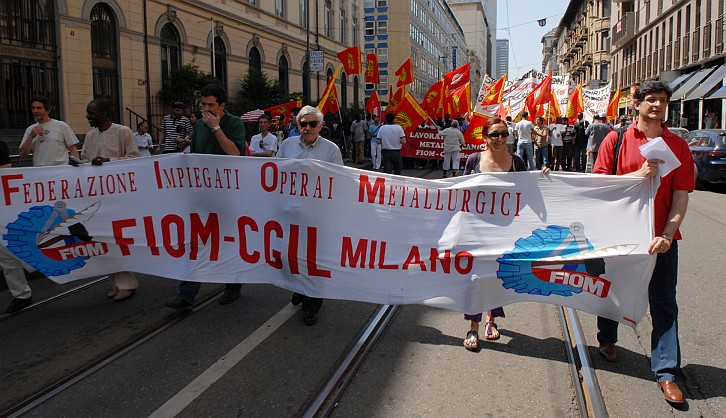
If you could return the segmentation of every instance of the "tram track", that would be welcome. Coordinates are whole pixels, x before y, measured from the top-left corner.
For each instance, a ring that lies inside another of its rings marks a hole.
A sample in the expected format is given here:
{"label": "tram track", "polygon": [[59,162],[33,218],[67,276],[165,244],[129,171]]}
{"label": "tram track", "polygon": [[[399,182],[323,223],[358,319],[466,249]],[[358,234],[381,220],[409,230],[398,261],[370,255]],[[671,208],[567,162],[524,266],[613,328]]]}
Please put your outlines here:
{"label": "tram track", "polygon": [[[71,373],[39,390],[24,400],[0,412],[0,417],[18,417],[23,415],[62,393],[66,390],[151,340],[163,332],[176,325],[185,319],[209,305],[224,292],[224,286],[220,286],[193,305],[190,309],[183,311],[177,311],[165,317],[150,327],[143,333],[138,335],[121,345],[78,368]],[[63,294],[61,294],[30,306],[45,304]],[[78,287],[83,288],[96,284],[106,278],[101,279]],[[76,287],[64,293],[78,291]]]}

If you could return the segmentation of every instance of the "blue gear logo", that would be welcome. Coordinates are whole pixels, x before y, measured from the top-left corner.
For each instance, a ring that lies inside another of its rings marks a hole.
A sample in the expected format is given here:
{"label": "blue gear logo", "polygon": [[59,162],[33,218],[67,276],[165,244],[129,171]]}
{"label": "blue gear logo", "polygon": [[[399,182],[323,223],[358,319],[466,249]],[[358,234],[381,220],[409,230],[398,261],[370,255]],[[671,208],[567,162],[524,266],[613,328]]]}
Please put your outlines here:
{"label": "blue gear logo", "polygon": [[35,268],[43,274],[51,277],[65,275],[72,271],[83,267],[91,256],[102,255],[108,252],[106,243],[94,242],[82,223],[91,219],[100,206],[100,202],[95,203],[79,212],[67,208],[65,202],[59,201],[53,206],[35,206],[26,211],[19,214],[17,219],[6,226],[8,232],[2,236],[7,243],[7,248],[19,258]]}
{"label": "blue gear logo", "polygon": [[[567,297],[586,291],[601,297],[606,297],[610,286],[609,282],[598,276],[604,273],[605,264],[602,258],[586,259],[577,257],[594,251],[594,247],[584,235],[584,226],[580,223],[574,223],[569,227],[551,226],[533,231],[529,237],[517,239],[514,249],[504,253],[497,261],[500,265],[496,275],[502,282],[504,288],[513,290],[517,293],[546,296],[555,295]],[[558,266],[554,269],[547,267]]]}

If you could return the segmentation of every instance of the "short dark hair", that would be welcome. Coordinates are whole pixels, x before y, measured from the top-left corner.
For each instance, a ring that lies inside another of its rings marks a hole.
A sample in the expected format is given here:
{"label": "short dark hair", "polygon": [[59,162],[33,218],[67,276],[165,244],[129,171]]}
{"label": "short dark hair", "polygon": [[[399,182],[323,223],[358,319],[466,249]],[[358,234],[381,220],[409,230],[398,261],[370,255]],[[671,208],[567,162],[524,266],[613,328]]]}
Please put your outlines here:
{"label": "short dark hair", "polygon": [[147,123],[146,121],[142,120],[138,122],[137,125],[137,129],[139,129],[140,128],[142,124]]}
{"label": "short dark hair", "polygon": [[180,101],[177,101],[173,103],[173,108],[176,109],[184,109],[184,103]]}
{"label": "short dark hair", "polygon": [[633,93],[633,102],[642,102],[646,95],[653,93],[665,93],[669,102],[673,92],[666,83],[660,81],[654,80],[646,80],[637,85],[634,95]]}
{"label": "short dark hair", "polygon": [[109,116],[111,112],[111,108],[109,102],[106,100],[102,98],[98,98],[93,100],[88,104],[94,104],[94,105],[100,113],[104,113],[108,116]]}
{"label": "short dark hair", "polygon": [[258,122],[263,119],[266,119],[270,124],[272,121],[270,116],[266,114],[263,114],[258,117]]}
{"label": "short dark hair", "polygon": [[34,102],[38,102],[42,103],[45,110],[49,112],[53,110],[53,105],[51,101],[47,98],[43,96],[35,96],[37,97],[33,97],[30,101],[31,105]]}
{"label": "short dark hair", "polygon": [[529,115],[530,114],[526,111],[523,111],[521,117],[523,118],[527,118]]}
{"label": "short dark hair", "polygon": [[216,84],[209,84],[203,88],[200,92],[200,97],[207,97],[212,96],[216,98],[218,104],[220,105],[227,102],[227,95],[226,90],[222,87]]}
{"label": "short dark hair", "polygon": [[391,113],[387,113],[386,116],[386,122],[389,123],[389,124],[394,122],[395,120],[395,114]]}
{"label": "short dark hair", "polygon": [[201,111],[197,110],[192,113],[195,117],[198,121],[199,120],[203,119]]}

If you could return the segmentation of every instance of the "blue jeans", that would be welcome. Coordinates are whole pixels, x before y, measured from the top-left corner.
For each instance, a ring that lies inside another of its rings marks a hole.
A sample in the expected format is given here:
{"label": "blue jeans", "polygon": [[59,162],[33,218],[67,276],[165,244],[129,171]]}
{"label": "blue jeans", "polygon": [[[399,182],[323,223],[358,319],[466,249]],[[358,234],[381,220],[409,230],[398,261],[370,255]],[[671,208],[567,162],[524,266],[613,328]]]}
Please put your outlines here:
{"label": "blue jeans", "polygon": [[586,167],[587,163],[587,156],[585,147],[574,146],[573,150],[574,152],[573,159],[575,171],[580,172],[585,172]]}
{"label": "blue jeans", "polygon": [[[185,281],[181,281],[178,286],[179,292],[177,299],[187,301],[185,302],[193,303],[196,296],[200,288],[201,284],[200,282]],[[240,292],[242,284],[238,283],[227,283],[225,289],[226,292]]]}
{"label": "blue jeans", "polygon": [[528,170],[535,170],[534,155],[534,148],[532,142],[524,143],[520,141],[517,145],[517,155],[524,160],[526,166]]}
{"label": "blue jeans", "polygon": [[543,146],[545,147],[540,147],[536,149],[536,160],[538,168],[538,169],[544,166],[548,167],[549,165],[549,146]]}
{"label": "blue jeans", "polygon": [[[649,284],[648,291],[650,310],[653,326],[651,337],[651,369],[655,374],[658,382],[667,381],[674,381],[676,373],[680,370],[681,356],[678,334],[678,325],[677,321],[678,309],[676,298],[676,294],[678,263],[678,246],[677,241],[672,241],[671,247],[666,253],[658,254],[654,271]],[[617,343],[617,333],[618,323],[609,319],[597,317],[598,331],[597,338],[600,343]]]}

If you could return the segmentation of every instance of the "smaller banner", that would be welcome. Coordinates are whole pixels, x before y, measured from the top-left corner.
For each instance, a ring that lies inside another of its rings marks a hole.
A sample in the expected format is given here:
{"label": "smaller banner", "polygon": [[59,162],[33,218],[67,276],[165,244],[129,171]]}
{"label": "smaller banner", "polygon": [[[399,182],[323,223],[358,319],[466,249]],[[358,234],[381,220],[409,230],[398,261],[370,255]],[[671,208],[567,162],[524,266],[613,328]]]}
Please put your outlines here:
{"label": "smaller banner", "polygon": [[[406,136],[406,141],[401,150],[402,157],[443,160],[443,153],[444,145],[443,138],[438,136],[439,131],[436,126],[427,125],[423,127],[419,126]],[[462,149],[460,155],[460,160],[464,163],[471,153],[481,151],[480,145],[470,144],[466,144]]]}

